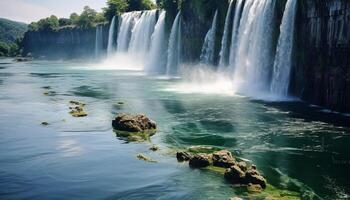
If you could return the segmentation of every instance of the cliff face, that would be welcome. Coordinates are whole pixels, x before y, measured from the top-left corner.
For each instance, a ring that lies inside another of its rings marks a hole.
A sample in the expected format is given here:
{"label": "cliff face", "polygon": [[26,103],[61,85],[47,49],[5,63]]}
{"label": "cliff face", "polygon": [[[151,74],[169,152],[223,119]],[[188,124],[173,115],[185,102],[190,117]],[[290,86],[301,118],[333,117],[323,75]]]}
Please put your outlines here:
{"label": "cliff face", "polygon": [[293,70],[291,89],[292,94],[300,97],[308,102],[327,107],[333,110],[344,112],[350,112],[350,1],[346,0],[333,0],[329,1],[319,0],[307,0],[303,1],[299,1],[297,21],[297,27],[295,52],[295,64]]}
{"label": "cliff face", "polygon": [[[95,55],[96,28],[89,29],[69,28],[64,28],[56,31],[30,31],[26,32],[22,43],[23,47],[23,54],[26,55],[29,53],[34,57],[40,58],[40,57],[48,59],[68,59],[90,57],[90,58]],[[108,46],[107,45],[108,35],[108,26],[103,26],[103,39],[104,47]]]}

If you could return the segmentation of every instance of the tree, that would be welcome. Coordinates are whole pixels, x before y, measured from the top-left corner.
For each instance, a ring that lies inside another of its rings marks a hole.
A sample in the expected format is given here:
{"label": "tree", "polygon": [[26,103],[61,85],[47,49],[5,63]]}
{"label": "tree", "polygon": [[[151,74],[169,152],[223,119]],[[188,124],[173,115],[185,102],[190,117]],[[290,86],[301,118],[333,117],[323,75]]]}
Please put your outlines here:
{"label": "tree", "polygon": [[60,27],[72,25],[73,24],[71,20],[66,18],[60,18],[59,21],[59,25]]}
{"label": "tree", "polygon": [[50,17],[43,19],[39,20],[38,25],[38,30],[44,31],[51,30],[56,30],[59,26],[59,22],[57,17],[53,15],[50,16]]}
{"label": "tree", "polygon": [[107,0],[107,6],[108,7],[104,8],[103,7],[104,13],[105,18],[110,22],[115,15],[120,15],[124,12],[126,11],[129,6],[129,3],[125,0]]}
{"label": "tree", "polygon": [[89,28],[93,27],[98,20],[97,12],[93,9],[85,5],[84,10],[80,16],[79,17],[76,25],[81,28]]}
{"label": "tree", "polygon": [[73,24],[77,24],[77,23],[79,19],[79,15],[76,13],[72,13],[70,16],[70,20],[72,23]]}

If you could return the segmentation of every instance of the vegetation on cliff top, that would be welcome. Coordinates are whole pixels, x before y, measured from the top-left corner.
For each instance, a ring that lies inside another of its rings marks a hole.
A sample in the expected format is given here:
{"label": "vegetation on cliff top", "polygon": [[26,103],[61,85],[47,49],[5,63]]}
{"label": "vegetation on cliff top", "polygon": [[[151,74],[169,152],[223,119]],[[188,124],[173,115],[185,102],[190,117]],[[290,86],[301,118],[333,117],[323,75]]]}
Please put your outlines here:
{"label": "vegetation on cliff top", "polygon": [[27,25],[23,23],[13,21],[1,18],[0,19],[0,56],[14,56],[18,54],[19,52],[18,48],[18,44],[23,37],[25,32],[27,31]]}
{"label": "vegetation on cliff top", "polygon": [[120,15],[125,12],[143,10],[155,9],[156,5],[150,0],[107,0],[107,7],[103,8],[103,12],[100,13],[93,9],[87,6],[85,6],[83,11],[80,15],[76,13],[72,13],[69,18],[59,18],[53,15],[49,17],[42,19],[37,22],[33,22],[28,26],[30,31],[53,31],[68,27],[77,27],[83,29],[87,29],[92,28],[96,26],[96,24],[104,23],[110,21],[116,15]]}

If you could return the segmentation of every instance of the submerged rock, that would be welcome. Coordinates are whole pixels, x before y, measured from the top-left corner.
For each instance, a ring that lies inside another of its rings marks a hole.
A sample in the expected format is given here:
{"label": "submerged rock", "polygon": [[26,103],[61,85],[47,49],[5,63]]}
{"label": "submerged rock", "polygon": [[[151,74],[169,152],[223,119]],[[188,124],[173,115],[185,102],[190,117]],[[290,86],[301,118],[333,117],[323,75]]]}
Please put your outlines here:
{"label": "submerged rock", "polygon": [[49,124],[48,122],[42,122],[41,125],[46,126],[50,125]]}
{"label": "submerged rock", "polygon": [[235,164],[236,163],[235,159],[229,151],[225,150],[223,150],[213,153],[213,165],[219,167],[228,168]]}
{"label": "submerged rock", "polygon": [[157,162],[148,157],[142,154],[138,154],[137,157],[140,161],[141,160],[148,162]]}
{"label": "submerged rock", "polygon": [[158,151],[160,148],[158,146],[154,145],[153,146],[149,148],[149,150],[154,151]]}
{"label": "submerged rock", "polygon": [[201,154],[197,154],[192,157],[189,161],[189,165],[194,168],[201,168],[209,166],[212,164],[212,154],[208,154],[200,153]]}
{"label": "submerged rock", "polygon": [[84,110],[84,108],[85,104],[77,101],[70,101],[70,104],[74,105],[73,107],[69,107],[70,110],[72,110],[68,113],[70,114],[74,117],[86,117],[87,115],[87,114]]}
{"label": "submerged rock", "polygon": [[136,132],[155,131],[156,129],[156,123],[144,115],[134,115],[122,113],[123,114],[118,114],[114,120],[112,121],[112,125],[115,130],[130,132]]}

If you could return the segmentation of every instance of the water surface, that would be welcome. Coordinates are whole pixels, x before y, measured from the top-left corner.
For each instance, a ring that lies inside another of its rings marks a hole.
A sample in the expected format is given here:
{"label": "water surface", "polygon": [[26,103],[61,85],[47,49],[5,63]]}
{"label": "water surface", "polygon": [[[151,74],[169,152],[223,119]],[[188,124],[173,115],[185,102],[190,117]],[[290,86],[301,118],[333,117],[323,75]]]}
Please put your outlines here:
{"label": "water surface", "polygon": [[[301,102],[269,102],[231,95],[189,93],[175,90],[174,86],[181,83],[182,79],[166,79],[154,76],[146,76],[139,71],[101,70],[92,64],[38,61],[26,63],[14,63],[10,60],[0,60],[0,195],[2,199],[57,199],[68,198],[113,199],[227,199],[238,194],[219,174],[203,170],[192,170],[185,164],[178,164],[172,153],[174,149],[183,148],[195,145],[207,145],[231,150],[235,155],[255,163],[273,186],[301,192],[306,200],[310,197],[329,199],[350,198],[350,174],[348,170],[350,163],[350,139],[349,118],[336,114],[322,112],[322,108],[310,106]],[[148,143],[128,143],[118,139],[111,129],[111,121],[117,112],[145,113],[158,123],[159,131]],[[73,118],[69,114],[69,100],[85,101],[88,118]],[[159,162],[148,163],[135,159],[140,152]],[[154,144],[161,146],[161,152],[151,152],[147,149]],[[42,121],[50,122],[50,126],[41,126]],[[123,106],[117,103],[124,102]]]}

